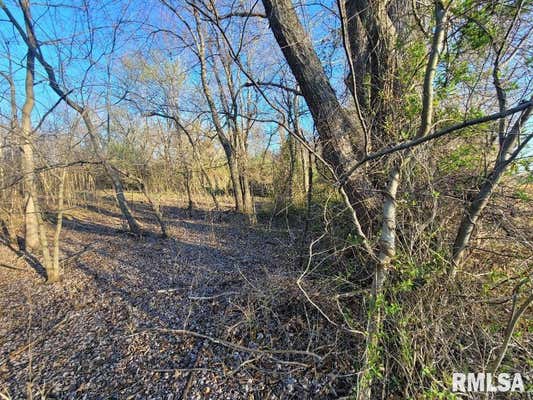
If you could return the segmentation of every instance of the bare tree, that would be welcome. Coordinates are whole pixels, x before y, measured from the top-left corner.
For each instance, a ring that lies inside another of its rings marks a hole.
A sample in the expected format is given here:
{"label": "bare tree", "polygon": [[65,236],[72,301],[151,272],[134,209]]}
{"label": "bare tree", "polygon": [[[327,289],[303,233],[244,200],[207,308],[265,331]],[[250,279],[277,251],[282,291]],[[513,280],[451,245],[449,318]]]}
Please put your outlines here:
{"label": "bare tree", "polygon": [[62,89],[57,81],[53,67],[47,62],[41,50],[32,25],[32,21],[30,11],[30,5],[28,1],[20,3],[23,13],[25,22],[29,28],[26,34],[18,22],[10,11],[3,2],[0,5],[10,21],[13,24],[28,47],[28,51],[38,60],[45,70],[50,86],[55,93],[73,109],[80,114],[85,124],[94,151],[104,167],[106,172],[111,180],[115,191],[115,195],[120,209],[129,226],[130,231],[135,234],[141,234],[141,227],[133,215],[127,202],[124,193],[124,189],[118,172],[106,158],[101,147],[97,131],[90,114],[90,110],[73,100],[69,91]]}

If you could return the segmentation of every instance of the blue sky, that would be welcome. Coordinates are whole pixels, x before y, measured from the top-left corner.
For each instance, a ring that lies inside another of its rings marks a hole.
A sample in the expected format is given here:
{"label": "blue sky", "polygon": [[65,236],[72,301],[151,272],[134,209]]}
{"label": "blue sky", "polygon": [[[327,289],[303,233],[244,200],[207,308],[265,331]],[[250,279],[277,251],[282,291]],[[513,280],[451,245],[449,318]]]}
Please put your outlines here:
{"label": "blue sky", "polygon": [[[149,58],[150,52],[156,51],[181,65],[187,72],[188,89],[191,97],[182,102],[190,105],[199,82],[197,61],[190,51],[183,50],[180,43],[168,34],[149,34],[160,28],[179,33],[184,28],[170,12],[157,0],[71,0],[67,2],[53,1],[45,3],[34,1],[32,11],[38,37],[42,43],[42,49],[47,60],[56,68],[57,74],[64,88],[74,90],[73,95],[80,102],[85,103],[98,112],[105,109],[107,99],[114,104],[124,93],[124,74],[121,68],[122,57],[140,54]],[[342,81],[345,73],[343,49],[331,46],[339,22],[331,10],[335,8],[334,1],[324,7],[315,1],[299,8],[302,20],[310,29],[315,46],[323,61],[328,60],[326,67],[334,87],[338,88],[340,95],[346,95]],[[7,52],[11,55],[20,108],[23,102],[24,66],[26,49],[6,17],[0,12],[0,70],[7,71],[8,63]],[[284,64],[279,50],[264,20],[249,23],[262,36],[254,62],[254,73],[261,75],[262,80],[280,81],[280,77],[272,74]],[[49,88],[41,66],[37,63],[36,84],[35,88],[37,105],[33,115],[36,122],[57,100],[57,96]],[[9,115],[6,99],[7,89],[5,82],[0,82],[0,88],[3,98],[0,102],[0,114]],[[4,0],[21,24],[23,20],[15,0]],[[302,118],[301,125],[307,132],[312,132],[312,121],[308,115]],[[266,114],[272,112],[263,100],[259,99],[257,104],[260,110]],[[275,124],[262,124],[266,136],[275,131]],[[291,74],[287,72],[286,77],[292,80]],[[277,139],[277,134],[273,142],[275,147]],[[112,89],[108,92],[109,81]]]}
{"label": "blue sky", "polygon": [[[49,2],[44,6],[37,2],[31,7],[38,37],[43,44],[42,49],[49,63],[55,67],[64,88],[74,90],[73,95],[79,101],[97,109],[105,108],[108,80],[118,90],[111,90],[111,103],[124,93],[119,89],[121,75],[120,66],[122,57],[139,51],[145,55],[154,50],[168,52],[168,56],[186,67],[195,65],[194,57],[179,49],[176,42],[169,42],[169,37],[159,34],[151,35],[147,34],[158,27],[180,30],[176,20],[158,1],[131,0],[127,1],[75,0],[68,2]],[[0,38],[4,43],[2,53],[6,54],[5,44],[7,40],[14,69],[20,107],[23,101],[25,47],[2,12],[0,18]],[[324,40],[328,39],[335,23],[331,12],[315,3],[305,8],[305,12],[313,18],[304,17],[313,27],[314,39],[320,53]],[[41,66],[37,63],[35,88],[37,104],[34,113],[34,121],[38,120],[57,100],[57,96],[49,89]],[[262,46],[264,54],[276,52],[279,58],[270,58],[270,62],[279,62],[280,53],[265,23],[261,21],[263,32],[270,39]],[[333,74],[333,80],[341,81],[344,70],[339,51],[336,62],[334,55],[332,67],[327,70]],[[15,0],[6,0],[6,4],[21,24],[23,20]],[[192,69],[187,78],[193,85],[199,81],[197,69]],[[309,117],[304,117],[301,124],[308,131],[312,131],[312,123]],[[8,62],[7,57],[0,57],[0,69],[7,71]],[[1,114],[7,115],[6,102],[1,102]],[[264,126],[266,133],[274,130],[274,126]],[[265,104],[258,104],[266,112],[270,111]],[[117,37],[112,54],[112,37]],[[6,85],[0,84],[4,97]],[[260,72],[262,65],[256,65]]]}

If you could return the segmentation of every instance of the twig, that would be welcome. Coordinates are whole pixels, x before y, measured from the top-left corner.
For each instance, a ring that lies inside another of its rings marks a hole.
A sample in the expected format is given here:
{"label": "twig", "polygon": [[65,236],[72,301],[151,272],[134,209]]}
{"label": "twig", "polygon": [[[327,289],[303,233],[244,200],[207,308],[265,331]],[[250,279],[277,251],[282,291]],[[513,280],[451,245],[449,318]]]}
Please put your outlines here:
{"label": "twig", "polygon": [[238,295],[241,293],[234,291],[230,292],[221,293],[216,295],[210,296],[189,296],[188,298],[191,300],[210,300],[215,299],[221,297],[233,295]]}
{"label": "twig", "polygon": [[90,243],[85,246],[79,251],[64,258],[60,260],[61,265],[62,264],[67,262],[71,260],[80,256],[87,251],[97,242],[95,241]]}
{"label": "twig", "polygon": [[288,354],[299,355],[313,358],[319,362],[322,361],[322,357],[316,353],[300,350],[267,350],[255,349],[243,346],[218,338],[213,337],[200,333],[188,330],[178,329],[157,328],[153,330],[160,332],[182,335],[188,335],[208,340],[214,343],[240,351],[256,354],[266,355],[270,357],[275,354]]}
{"label": "twig", "polygon": [[185,400],[189,398],[188,394],[192,386],[194,376],[197,371],[197,366],[200,358],[200,354],[203,348],[206,338],[197,344],[197,349],[196,356],[193,363],[189,369],[190,371],[187,378],[186,383],[182,392],[179,397],[179,400]]}
{"label": "twig", "polygon": [[186,368],[164,369],[150,369],[147,371],[163,373],[180,372],[210,372],[218,374],[223,374],[223,372],[218,370],[208,368],[196,367],[194,368]]}
{"label": "twig", "polygon": [[13,358],[22,353],[29,348],[34,345],[41,342],[45,341],[49,337],[51,333],[57,329],[67,321],[71,317],[68,315],[62,319],[50,328],[46,330],[46,335],[43,335],[36,339],[30,342],[18,349],[12,352],[2,361],[0,361],[0,366],[4,365],[8,360]]}
{"label": "twig", "polygon": [[520,288],[525,282],[523,281],[516,286],[513,295],[513,302],[512,311],[506,328],[504,340],[503,344],[501,346],[497,356],[489,370],[494,374],[496,373],[505,355],[513,334],[515,328],[519,320],[526,310],[533,302],[533,289],[530,294],[518,308],[518,295]]}
{"label": "twig", "polygon": [[468,127],[502,118],[516,113],[533,106],[533,101],[530,100],[522,103],[512,108],[505,111],[462,122],[442,129],[426,136],[421,136],[414,139],[405,141],[385,148],[370,154],[361,160],[347,171],[339,180],[340,186],[344,182],[351,176],[353,172],[364,164],[368,162],[396,152],[414,147],[431,140],[439,138],[445,135]]}

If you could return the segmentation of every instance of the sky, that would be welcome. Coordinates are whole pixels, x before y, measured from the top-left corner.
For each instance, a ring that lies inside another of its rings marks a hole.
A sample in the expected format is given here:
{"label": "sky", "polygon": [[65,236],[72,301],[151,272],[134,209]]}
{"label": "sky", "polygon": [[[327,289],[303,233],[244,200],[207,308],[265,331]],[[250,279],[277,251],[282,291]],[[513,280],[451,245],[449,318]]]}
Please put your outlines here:
{"label": "sky", "polygon": [[[110,69],[112,83],[116,85],[122,56],[138,52],[146,55],[149,51],[160,50],[167,52],[168,57],[186,65],[191,63],[190,58],[173,43],[169,42],[168,35],[148,33],[160,27],[173,29],[176,23],[156,1],[111,1],[89,0],[90,7],[84,7],[83,1],[74,0],[69,2],[57,2],[51,6],[42,6],[36,0],[32,6],[32,12],[38,37],[45,57],[56,69],[65,89],[75,89],[74,95],[83,102],[104,96],[109,79],[108,65]],[[8,71],[8,52],[15,72],[15,79],[18,92],[19,104],[23,101],[24,72],[26,48],[3,13],[0,13],[0,70]],[[35,112],[36,116],[43,114],[57,99],[47,86],[43,68],[37,64],[35,93],[38,101]],[[6,4],[22,25],[23,20],[21,13],[14,0],[6,0]],[[198,82],[197,72],[193,72],[187,79]],[[7,85],[1,85],[4,94]],[[113,48],[113,35],[117,39]],[[84,90],[78,90],[83,82]]]}
{"label": "sky", "polygon": [[[195,107],[194,98],[201,94],[193,92],[200,82],[197,61],[190,51],[185,51],[181,43],[168,33],[153,33],[161,28],[174,32],[181,33],[185,27],[157,0],[75,0],[41,1],[33,0],[32,11],[36,31],[45,57],[55,68],[64,89],[73,90],[72,95],[80,102],[99,112],[106,109],[107,102],[114,103],[120,101],[129,82],[125,82],[122,61],[125,56],[134,57],[139,54],[150,59],[150,52],[156,52],[181,65],[186,72],[188,89],[192,94],[181,103]],[[335,36],[338,31],[338,21],[333,13],[334,3],[302,2],[304,6],[298,7],[303,23],[309,27],[315,47],[325,64],[333,85],[341,96],[347,96],[342,81],[345,74],[345,60]],[[24,68],[26,49],[4,14],[0,12],[0,70],[7,71],[10,58],[14,69],[19,107],[23,104]],[[280,52],[265,21],[254,22],[254,32],[261,38],[256,51],[254,73],[261,75],[262,80],[280,81],[274,74],[283,63]],[[37,64],[35,90],[37,103],[33,116],[35,124],[54,105],[59,97],[49,89],[43,68]],[[0,113],[5,116],[10,114],[6,102],[7,84],[0,82],[0,92],[4,99],[0,104]],[[3,0],[21,24],[23,20],[15,0]],[[312,132],[313,124],[309,114],[302,117],[301,125],[308,132]],[[275,124],[262,124],[267,136],[277,130]],[[267,115],[271,110],[260,97],[257,106]],[[113,90],[108,90],[110,82]],[[276,147],[277,138],[273,142]]]}
{"label": "sky", "polygon": [[[107,98],[112,103],[118,101],[125,92],[117,88],[124,85],[121,58],[137,53],[147,55],[153,51],[159,51],[181,64],[190,72],[187,77],[189,84],[198,85],[199,77],[197,62],[190,53],[183,51],[182,46],[168,34],[152,33],[160,28],[179,31],[183,29],[172,14],[156,0],[143,1],[139,0],[80,0],[32,2],[32,15],[35,22],[35,28],[45,57],[55,68],[64,88],[72,91],[76,100],[97,110],[105,109]],[[330,67],[326,68],[334,80],[341,81],[344,73],[344,65],[339,49],[331,50],[330,42],[335,23],[333,13],[315,2],[300,8],[303,21],[311,26],[316,47],[320,53],[330,60]],[[4,55],[9,52],[15,74],[19,107],[23,102],[25,47],[4,14],[0,13],[0,50]],[[270,39],[257,46],[256,73],[268,73],[279,69],[281,54],[265,22],[260,20],[258,33]],[[45,74],[41,66],[37,64],[35,93],[37,102],[33,116],[35,124],[58,99],[47,85]],[[5,0],[6,4],[19,22],[23,22],[22,15],[15,0]],[[305,131],[312,132],[313,125],[309,115],[303,115],[301,125]],[[0,57],[0,70],[8,71],[8,57]],[[271,112],[269,108],[260,98],[258,105],[265,113]],[[275,130],[275,125],[263,124],[267,135]],[[0,106],[0,112],[4,115],[9,114],[4,101]],[[261,79],[279,81],[279,77],[265,76]],[[0,84],[3,96],[6,96],[6,85]],[[109,81],[116,90],[107,91]],[[291,79],[291,74],[284,74]]]}

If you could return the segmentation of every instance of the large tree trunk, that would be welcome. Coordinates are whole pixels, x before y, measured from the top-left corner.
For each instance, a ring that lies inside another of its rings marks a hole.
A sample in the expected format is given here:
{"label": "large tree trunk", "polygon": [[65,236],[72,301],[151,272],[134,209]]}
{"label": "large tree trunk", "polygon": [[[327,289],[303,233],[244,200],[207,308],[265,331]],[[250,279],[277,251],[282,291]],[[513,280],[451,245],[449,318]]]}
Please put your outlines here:
{"label": "large tree trunk", "polygon": [[[60,278],[54,271],[48,245],[46,226],[42,218],[39,203],[35,179],[35,169],[33,153],[33,135],[31,123],[31,115],[35,104],[34,87],[35,58],[32,51],[28,50],[26,61],[25,102],[22,109],[21,126],[21,138],[22,166],[24,177],[23,182],[24,186],[25,208],[25,245],[27,249],[35,250],[40,249],[42,256],[42,263],[46,272],[48,282],[54,282]],[[26,32],[30,32],[31,28],[30,22],[26,20]],[[29,7],[29,2],[26,0],[20,3],[24,6]]]}
{"label": "large tree trunk", "polygon": [[36,250],[39,248],[38,229],[37,212],[36,201],[38,201],[36,190],[34,169],[34,165],[32,144],[25,138],[23,138],[23,144],[21,145],[22,161],[22,172],[24,176],[23,184],[24,202],[24,225],[25,229],[24,233],[25,245],[26,249],[31,250]]}
{"label": "large tree trunk", "polygon": [[298,83],[302,93],[310,110],[319,135],[324,157],[329,163],[336,177],[342,177],[344,181],[344,189],[351,205],[355,210],[364,230],[368,231],[372,219],[368,210],[364,195],[361,190],[365,185],[363,180],[347,173],[363,155],[360,146],[363,136],[363,131],[359,121],[351,116],[340,104],[308,36],[301,24],[295,11],[291,0],[263,0],[264,5],[271,29]]}

